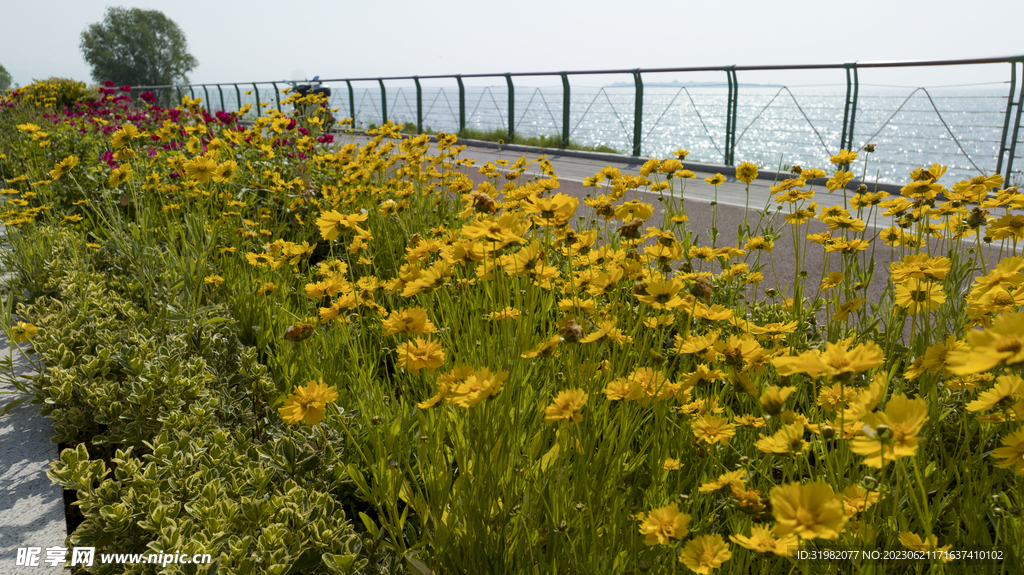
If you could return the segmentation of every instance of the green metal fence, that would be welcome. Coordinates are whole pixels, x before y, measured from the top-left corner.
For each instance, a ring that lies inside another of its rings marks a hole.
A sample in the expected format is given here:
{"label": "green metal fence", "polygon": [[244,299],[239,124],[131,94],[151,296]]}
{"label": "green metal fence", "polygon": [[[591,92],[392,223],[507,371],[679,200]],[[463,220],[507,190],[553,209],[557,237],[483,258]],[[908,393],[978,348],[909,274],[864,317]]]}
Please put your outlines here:
{"label": "green metal fence", "polygon": [[[644,118],[644,79],[660,74],[717,72],[725,75],[727,89],[724,118],[706,113],[702,117],[691,94],[687,92],[697,117],[724,165],[735,165],[737,144],[758,117],[740,130],[738,119],[741,93],[738,72],[804,70],[841,70],[845,72],[845,91],[838,145],[838,149],[854,149],[859,115],[878,109],[865,108],[858,71],[868,69],[993,64],[1008,64],[1010,69],[1005,107],[1000,109],[1001,125],[972,126],[998,131],[998,140],[959,140],[926,89],[918,88],[924,91],[945,131],[975,169],[984,171],[964,147],[964,141],[990,147],[997,153],[982,163],[1004,176],[1009,185],[1020,141],[1024,88],[1017,70],[1024,72],[1024,56],[979,59],[896,62],[853,62],[840,64],[701,67],[475,74],[326,79],[321,81],[336,86],[331,102],[352,118],[368,116],[358,113],[354,85],[372,83],[379,87],[379,109],[369,90],[363,90],[360,106],[373,108],[370,116],[385,124],[389,119],[389,100],[386,82],[411,81],[415,84],[415,125],[420,133],[424,130],[424,118],[437,106],[441,95],[450,109],[451,103],[442,89],[424,110],[424,80],[455,80],[458,88],[457,123],[459,133],[467,130],[467,92],[464,79],[504,78],[507,91],[507,120],[502,117],[498,128],[507,131],[509,142],[514,142],[520,132],[516,114],[516,80],[537,77],[559,78],[561,85],[561,113],[559,118],[549,103],[540,89],[533,93],[518,121],[522,120],[538,94],[553,123],[558,122],[562,147],[568,146],[572,132],[573,93],[570,78],[606,75],[628,75],[633,81],[633,104],[630,154],[642,156],[645,125],[648,136],[661,122],[668,108],[652,123]],[[186,91],[191,97],[201,96],[210,114],[216,109],[238,110],[248,102],[255,116],[262,116],[268,106],[283,112],[281,93],[285,82],[249,82],[221,84],[198,84],[174,86],[142,86],[132,89],[135,94],[144,91],[173,91],[179,99]],[[826,151],[830,151],[825,140],[791,91],[785,88]],[[404,99],[410,112],[412,107],[402,87],[392,93],[393,109]],[[876,137],[905,105],[905,100],[871,138]],[[610,97],[604,93],[623,129],[627,123],[615,110]],[[725,126],[721,131],[707,124],[723,121]],[[475,115],[484,97],[483,92],[470,116]],[[602,90],[589,102],[592,107],[601,95]],[[501,117],[506,111],[495,108]],[[584,116],[592,111],[587,107]]]}

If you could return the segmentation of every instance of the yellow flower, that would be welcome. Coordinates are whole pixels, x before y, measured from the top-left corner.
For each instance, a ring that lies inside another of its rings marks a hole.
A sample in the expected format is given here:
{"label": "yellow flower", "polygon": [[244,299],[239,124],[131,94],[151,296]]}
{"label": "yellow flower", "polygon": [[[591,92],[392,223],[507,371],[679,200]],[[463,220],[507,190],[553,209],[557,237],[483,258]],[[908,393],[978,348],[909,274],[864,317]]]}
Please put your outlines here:
{"label": "yellow flower", "polygon": [[991,390],[984,392],[975,400],[967,404],[967,409],[972,412],[985,411],[999,407],[1005,409],[1015,404],[1020,398],[1020,393],[1024,383],[1020,376],[1013,374],[997,377],[997,383]]}
{"label": "yellow flower", "polygon": [[908,313],[914,315],[922,311],[930,311],[938,308],[946,299],[940,284],[930,281],[923,281],[916,278],[911,278],[906,283],[895,285],[895,303],[899,306],[907,309]]}
{"label": "yellow flower", "polygon": [[123,147],[127,144],[129,140],[139,137],[141,135],[137,127],[132,124],[125,124],[113,134],[111,147],[114,149],[118,149]]}
{"label": "yellow flower", "polygon": [[755,447],[765,453],[781,455],[800,455],[806,447],[806,443],[803,439],[804,429],[804,425],[798,422],[782,427],[778,432],[771,436],[764,437],[755,443]]}
{"label": "yellow flower", "polygon": [[1001,362],[1012,365],[1024,362],[1024,313],[1007,313],[996,318],[989,329],[981,330],[971,330],[966,335],[967,345],[948,354],[947,361],[953,374],[964,375],[986,371],[996,366]]}
{"label": "yellow flower", "polygon": [[653,510],[648,514],[642,512],[637,514],[637,519],[642,522],[639,528],[640,533],[645,535],[645,544],[649,546],[658,545],[671,545],[670,539],[681,539],[689,533],[687,525],[691,518],[690,514],[680,513],[677,504],[673,503],[667,506]]}
{"label": "yellow flower", "polygon": [[727,419],[723,417],[714,415],[706,415],[695,418],[691,424],[691,428],[696,438],[701,441],[711,444],[715,443],[728,444],[730,438],[735,435],[735,426],[729,423]]}
{"label": "yellow flower", "polygon": [[851,452],[867,456],[863,463],[868,466],[879,468],[898,458],[916,455],[919,440],[918,434],[928,418],[928,404],[921,398],[909,399],[904,395],[896,395],[890,399],[884,412],[867,413],[861,419],[864,423],[869,436],[855,438],[850,445]]}
{"label": "yellow flower", "polygon": [[743,469],[739,469],[734,471],[725,473],[721,475],[715,480],[701,484],[697,490],[701,493],[711,493],[723,490],[730,489],[742,490],[746,487],[744,478],[747,472]]}
{"label": "yellow flower", "polygon": [[206,156],[198,156],[185,163],[185,172],[187,176],[202,183],[208,182],[217,169],[217,165],[214,159]]}
{"label": "yellow flower", "polygon": [[295,424],[301,422],[311,425],[317,424],[325,418],[325,405],[338,399],[338,393],[334,388],[326,385],[321,380],[309,381],[306,386],[297,387],[292,394],[285,400],[284,404],[278,411],[284,422],[288,424]]}
{"label": "yellow flower", "polygon": [[111,187],[115,187],[125,182],[132,174],[132,170],[129,164],[123,164],[113,170],[108,180],[108,185]]}
{"label": "yellow flower", "polygon": [[751,533],[749,537],[741,535],[731,535],[729,540],[745,548],[760,553],[771,553],[782,557],[790,556],[796,550],[799,543],[798,537],[793,533],[782,537],[776,537],[775,528],[756,524],[751,526]]}
{"label": "yellow flower", "polygon": [[856,485],[851,485],[844,490],[843,499],[844,506],[847,516],[852,516],[859,512],[869,508],[879,501],[881,494],[877,492],[870,492],[863,488]]}
{"label": "yellow flower", "polygon": [[688,542],[680,552],[679,561],[696,573],[703,575],[710,574],[731,558],[732,554],[727,543],[718,534],[696,536]]}
{"label": "yellow flower", "polygon": [[486,399],[493,397],[500,392],[509,373],[505,371],[498,371],[493,373],[486,367],[479,370],[469,372],[464,380],[453,386],[448,401],[455,406],[465,408],[473,407]]}
{"label": "yellow flower", "polygon": [[835,539],[841,531],[847,519],[845,515],[842,501],[834,492],[831,486],[823,482],[815,482],[804,485],[797,483],[792,483],[772,488],[770,495],[773,515],[778,523],[776,533],[783,535],[794,533],[802,539]]}
{"label": "yellow flower", "polygon": [[338,237],[342,227],[359,231],[358,222],[365,221],[368,217],[366,213],[358,214],[342,214],[334,210],[322,214],[316,221],[316,225],[320,228],[321,234],[323,238],[329,241]]}
{"label": "yellow flower", "polygon": [[1024,475],[1024,426],[1006,436],[1001,441],[1004,447],[997,448],[992,451],[992,456],[1003,460],[995,463],[996,467],[1005,468],[1014,467],[1014,471],[1016,475]]}
{"label": "yellow flower", "polygon": [[409,335],[432,334],[437,332],[436,326],[429,320],[426,309],[420,308],[410,308],[392,311],[386,319],[382,320],[385,336],[389,336],[401,333]]}
{"label": "yellow flower", "polygon": [[736,169],[736,178],[745,184],[749,184],[757,178],[758,174],[758,169],[753,163],[747,162],[742,162]]}
{"label": "yellow flower", "polygon": [[704,180],[707,184],[716,186],[721,184],[725,182],[726,180],[725,176],[719,173],[716,173],[715,176],[709,177]]}
{"label": "yellow flower", "polygon": [[79,160],[77,156],[71,155],[66,158],[55,165],[53,169],[49,173],[49,174],[53,180],[57,180],[64,175],[71,171],[77,164]]}
{"label": "yellow flower", "polygon": [[842,150],[837,154],[830,157],[830,162],[837,165],[844,166],[848,165],[858,158],[858,153],[848,150]]}
{"label": "yellow flower", "polygon": [[674,278],[670,280],[653,282],[647,284],[642,292],[635,295],[640,302],[651,306],[655,309],[661,309],[670,310],[675,309],[683,305],[684,301],[678,294],[682,289],[682,284],[678,278]]}
{"label": "yellow flower", "polygon": [[772,416],[776,415],[781,411],[785,401],[790,394],[795,391],[795,387],[790,386],[780,387],[773,385],[767,387],[760,398],[761,405],[766,414]]}
{"label": "yellow flower", "polygon": [[262,298],[273,293],[277,287],[273,282],[265,282],[255,293],[255,295],[260,298]]}
{"label": "yellow flower", "polygon": [[210,285],[214,287],[220,287],[223,283],[225,281],[224,278],[218,275],[212,275],[204,277],[204,282],[206,285]]}
{"label": "yellow flower", "polygon": [[439,343],[418,337],[412,342],[406,342],[398,345],[397,350],[398,357],[397,361],[399,366],[409,371],[414,375],[424,368],[433,373],[443,364],[445,354]]}
{"label": "yellow flower", "polygon": [[937,555],[943,562],[948,562],[952,560],[952,556],[945,554],[953,548],[951,544],[939,547],[937,536],[931,535],[924,539],[917,535],[911,532],[901,532],[897,538],[903,546],[911,550],[922,552],[942,552]]}
{"label": "yellow flower", "polygon": [[645,220],[649,218],[653,215],[653,205],[636,200],[630,200],[616,207],[614,211],[616,219],[623,221],[630,221],[636,219]]}
{"label": "yellow flower", "polygon": [[[826,183],[827,190],[834,191],[844,188],[852,180],[854,176],[853,172],[840,170],[837,170],[833,176]],[[855,153],[853,157],[857,157]]]}
{"label": "yellow flower", "polygon": [[555,423],[561,421],[570,422],[578,422],[582,421],[582,416],[579,412],[587,401],[588,395],[581,389],[574,389],[561,392],[557,395],[552,404],[545,409],[545,423]]}
{"label": "yellow flower", "polygon": [[833,378],[864,371],[881,366],[884,362],[883,350],[871,340],[849,350],[850,339],[834,343],[828,343],[824,352],[817,350],[810,350],[799,355],[774,358],[772,362],[779,374],[785,376],[801,373],[814,377],[827,376]]}
{"label": "yellow flower", "polygon": [[230,160],[217,165],[212,175],[214,182],[221,183],[229,181],[237,170],[238,166],[236,162],[232,160]]}
{"label": "yellow flower", "polygon": [[38,333],[38,328],[32,324],[19,321],[16,325],[11,327],[11,337],[14,343],[26,343]]}

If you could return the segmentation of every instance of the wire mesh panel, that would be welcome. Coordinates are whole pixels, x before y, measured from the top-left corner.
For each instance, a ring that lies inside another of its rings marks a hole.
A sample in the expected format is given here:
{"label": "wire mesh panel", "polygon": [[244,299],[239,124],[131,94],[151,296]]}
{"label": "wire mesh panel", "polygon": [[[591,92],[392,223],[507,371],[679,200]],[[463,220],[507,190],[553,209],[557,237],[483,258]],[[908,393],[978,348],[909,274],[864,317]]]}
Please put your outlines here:
{"label": "wire mesh panel", "polygon": [[[643,155],[670,157],[673,151],[681,148],[690,151],[687,160],[722,164],[724,153],[728,89],[723,86],[693,86],[667,87],[657,85],[645,87],[641,132],[642,138],[641,143]],[[647,77],[646,82],[655,83],[655,79]]]}
{"label": "wire mesh panel", "polygon": [[740,83],[738,101],[736,148],[736,162],[748,161],[767,168],[784,170],[796,164],[806,168],[825,168],[829,166],[829,157],[841,149],[846,86],[746,86]]}
{"label": "wire mesh panel", "polygon": [[423,121],[423,128],[429,132],[443,132],[454,133],[459,131],[459,97],[457,87],[433,87],[423,86],[422,91]]}
{"label": "wire mesh panel", "polygon": [[561,121],[562,115],[562,87],[530,87],[517,85],[515,89],[515,133],[517,137],[560,137],[562,129]]}
{"label": "wire mesh panel", "polygon": [[943,179],[947,183],[995,172],[1007,97],[1000,89],[978,88],[893,88],[862,85],[857,111],[857,123],[854,141],[861,147],[867,143],[876,143],[876,152],[869,158],[868,171],[886,181],[903,181],[914,168],[937,163],[947,165],[948,170]]}
{"label": "wire mesh panel", "polygon": [[629,153],[632,148],[633,127],[635,108],[635,88],[610,85],[603,87],[572,87],[571,93],[569,141],[585,146],[594,147],[605,146],[622,153]]}

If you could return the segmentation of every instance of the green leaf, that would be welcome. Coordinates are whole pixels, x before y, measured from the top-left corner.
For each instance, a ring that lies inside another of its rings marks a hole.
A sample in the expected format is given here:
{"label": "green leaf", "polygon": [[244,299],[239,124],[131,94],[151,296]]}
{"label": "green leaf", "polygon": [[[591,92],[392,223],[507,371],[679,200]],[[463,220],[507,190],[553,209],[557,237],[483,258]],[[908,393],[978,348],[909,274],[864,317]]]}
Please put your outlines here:
{"label": "green leaf", "polygon": [[410,572],[415,575],[432,575],[432,571],[422,562],[417,559],[412,553],[407,553],[403,555],[409,567]]}

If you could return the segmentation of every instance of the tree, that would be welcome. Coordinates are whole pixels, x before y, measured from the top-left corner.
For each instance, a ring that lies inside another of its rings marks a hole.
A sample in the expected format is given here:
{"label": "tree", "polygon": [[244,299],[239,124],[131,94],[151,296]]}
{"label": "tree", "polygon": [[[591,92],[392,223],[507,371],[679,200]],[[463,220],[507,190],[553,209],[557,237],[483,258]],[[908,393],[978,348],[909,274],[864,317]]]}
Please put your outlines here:
{"label": "tree", "polygon": [[0,64],[0,91],[6,90],[11,86],[12,78],[6,69]]}
{"label": "tree", "polygon": [[98,82],[110,80],[119,85],[142,86],[188,83],[187,73],[196,67],[199,62],[188,52],[185,35],[177,24],[158,11],[134,8],[108,7],[103,21],[89,25],[81,34],[80,46],[85,60],[92,68],[92,78]]}

